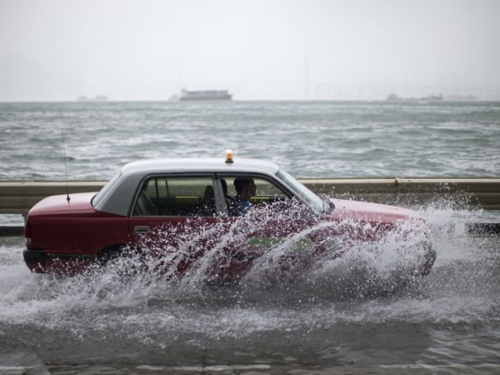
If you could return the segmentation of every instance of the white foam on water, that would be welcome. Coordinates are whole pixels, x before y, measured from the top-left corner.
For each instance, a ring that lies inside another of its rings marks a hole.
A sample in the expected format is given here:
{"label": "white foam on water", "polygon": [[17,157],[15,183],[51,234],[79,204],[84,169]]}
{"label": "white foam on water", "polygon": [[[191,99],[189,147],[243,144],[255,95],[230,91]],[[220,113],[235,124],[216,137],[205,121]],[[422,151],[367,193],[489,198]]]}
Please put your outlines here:
{"label": "white foam on water", "polygon": [[[465,223],[474,220],[476,213],[436,207],[423,207],[420,212],[430,224],[433,244],[438,253],[436,263],[429,276],[400,290],[396,287],[391,294],[370,294],[371,289],[399,282],[400,272],[407,272],[421,255],[418,245],[422,239],[420,232],[405,239],[416,247],[401,248],[401,233],[408,235],[405,227],[379,244],[351,243],[349,250],[340,258],[322,256],[317,267],[308,272],[298,273],[291,269],[288,277],[279,274],[279,259],[296,253],[296,247],[301,246],[307,231],[288,237],[282,242],[268,247],[241,281],[241,286],[209,286],[213,274],[208,272],[226,245],[239,239],[231,232],[216,247],[201,258],[192,272],[182,278],[177,278],[154,267],[158,259],[141,259],[147,266],[147,272],[129,272],[137,266],[138,258],[121,258],[106,269],[93,269],[82,275],[63,277],[30,274],[23,263],[20,245],[0,247],[0,331],[8,330],[13,326],[26,326],[57,330],[68,329],[78,340],[87,337],[90,333],[111,331],[133,336],[143,340],[154,340],[158,331],[180,335],[191,332],[215,338],[228,337],[243,337],[259,332],[301,329],[308,326],[328,328],[340,323],[381,323],[389,321],[402,321],[426,324],[469,323],[491,319],[493,312],[498,311],[499,299],[490,268],[485,263],[490,254],[482,250],[484,238],[470,237],[463,229]],[[217,232],[217,228],[206,228],[206,232],[187,239],[180,249],[185,252],[205,235]],[[162,260],[170,262],[179,262],[178,254],[172,251]]]}

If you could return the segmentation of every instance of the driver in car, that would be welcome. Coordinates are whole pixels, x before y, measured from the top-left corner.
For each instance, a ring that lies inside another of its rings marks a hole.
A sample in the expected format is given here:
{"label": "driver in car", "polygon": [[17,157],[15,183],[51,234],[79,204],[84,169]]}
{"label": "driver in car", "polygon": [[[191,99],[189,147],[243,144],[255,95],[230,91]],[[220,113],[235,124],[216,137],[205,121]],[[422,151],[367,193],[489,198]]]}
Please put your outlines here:
{"label": "driver in car", "polygon": [[229,212],[231,216],[239,216],[244,215],[250,211],[251,207],[250,198],[256,194],[256,186],[254,180],[250,178],[241,177],[234,180],[234,186],[237,194],[234,199],[231,203],[229,207]]}

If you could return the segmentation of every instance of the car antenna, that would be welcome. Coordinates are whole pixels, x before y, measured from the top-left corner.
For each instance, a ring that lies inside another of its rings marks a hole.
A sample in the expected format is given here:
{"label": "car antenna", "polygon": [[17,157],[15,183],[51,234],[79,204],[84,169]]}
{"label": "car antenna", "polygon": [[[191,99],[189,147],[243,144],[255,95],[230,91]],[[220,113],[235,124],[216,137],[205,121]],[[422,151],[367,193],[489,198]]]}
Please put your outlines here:
{"label": "car antenna", "polygon": [[67,197],[66,199],[69,205],[70,201],[69,191],[68,178],[67,159],[65,145],[65,141],[64,128],[62,118],[62,110],[60,107],[60,125],[62,138],[63,146],[63,150],[65,167],[66,187],[66,191]]}

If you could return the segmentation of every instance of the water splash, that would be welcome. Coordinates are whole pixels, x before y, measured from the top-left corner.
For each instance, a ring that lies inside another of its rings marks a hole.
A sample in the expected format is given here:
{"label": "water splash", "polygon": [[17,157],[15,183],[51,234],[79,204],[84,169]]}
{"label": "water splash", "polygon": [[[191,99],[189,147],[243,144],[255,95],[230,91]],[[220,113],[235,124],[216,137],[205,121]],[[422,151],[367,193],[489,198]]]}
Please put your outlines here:
{"label": "water splash", "polygon": [[[181,290],[184,295],[204,293],[206,285],[229,285],[236,284],[243,290],[255,293],[271,288],[292,290],[298,293],[316,293],[338,296],[349,290],[353,297],[396,290],[409,282],[416,281],[415,272],[423,262],[427,252],[428,234],[410,222],[401,222],[381,239],[377,225],[362,223],[349,219],[338,222],[316,222],[297,230],[297,221],[303,220],[311,224],[313,218],[300,216],[295,209],[275,215],[272,207],[251,216],[221,223],[206,224],[202,220],[194,218],[174,227],[162,226],[142,238],[136,249],[126,249],[128,256],[115,259],[104,268],[94,267],[89,271],[111,275],[118,280],[131,273],[147,285],[166,284],[173,290]],[[321,240],[321,248],[317,246],[318,236]],[[268,236],[272,227],[272,237]]]}
{"label": "water splash", "polygon": [[[429,206],[420,208],[419,213],[429,221],[434,245],[438,253],[436,263],[428,278],[407,284],[405,288],[395,293],[370,293],[375,289],[393,285],[401,271],[411,267],[420,255],[418,246],[405,248],[400,246],[402,235],[409,236],[404,226],[379,243],[351,242],[347,251],[337,258],[334,252],[319,254],[308,248],[305,240],[311,231],[323,229],[321,225],[286,237],[280,241],[260,244],[259,253],[237,284],[217,286],[217,275],[212,272],[214,264],[223,264],[237,254],[224,252],[227,245],[246,244],[246,232],[242,221],[225,227],[208,226],[194,236],[187,236],[175,246],[168,241],[169,231],[159,232],[154,240],[143,241],[150,251],[162,251],[161,257],[140,255],[118,258],[106,267],[95,266],[83,274],[71,277],[60,277],[30,274],[20,258],[21,244],[7,244],[0,248],[1,263],[0,276],[0,330],[12,338],[12,334],[27,327],[38,332],[45,330],[69,332],[73,340],[84,340],[99,332],[114,337],[123,335],[158,345],[162,340],[160,332],[171,339],[187,334],[206,335],[213,338],[246,336],[261,332],[302,329],[306,326],[328,328],[335,324],[365,322],[384,322],[394,320],[448,324],[490,321],[500,310],[500,292],[496,280],[499,261],[495,239],[469,236],[464,230],[464,224],[475,219],[481,212],[458,211],[444,207]],[[198,257],[185,275],[179,277],[174,271],[186,256],[196,256],[199,243],[211,240],[216,244],[212,249]],[[303,273],[293,268],[293,261],[303,261],[296,254],[315,261],[315,266]],[[270,222],[259,217],[246,227],[253,229],[264,228]],[[415,233],[413,237],[405,237],[407,243],[419,245],[423,234]],[[29,335],[22,334],[22,341],[31,345]],[[291,261],[291,267],[284,267],[280,260]]]}
{"label": "water splash", "polygon": [[[159,258],[125,257],[117,259],[106,268],[96,267],[83,274],[72,277],[58,277],[30,274],[20,256],[22,245],[21,241],[0,245],[0,369],[30,373],[48,373],[52,364],[57,371],[100,373],[104,366],[129,372],[143,371],[147,368],[174,372],[192,366],[206,370],[222,364],[235,364],[238,369],[257,363],[269,363],[270,373],[298,369],[302,360],[324,369],[339,368],[371,369],[381,360],[387,364],[413,363],[430,364],[441,368],[450,362],[469,365],[472,352],[477,363],[496,363],[498,351],[500,304],[498,238],[472,237],[462,230],[464,223],[480,215],[434,206],[421,208],[420,212],[428,219],[438,253],[436,263],[429,276],[396,292],[376,295],[366,292],[383,282],[401,260],[404,264],[412,252],[402,252],[389,236],[380,247],[353,246],[341,257],[317,258],[321,266],[303,274],[290,272],[293,277],[275,278],[277,266],[269,261],[295,254],[292,247],[303,244],[300,239],[308,233],[298,233],[281,242],[268,246],[238,284],[220,286],[212,283],[205,272],[223,249],[217,248],[200,258],[198,265],[185,278],[176,278],[157,267]],[[189,246],[210,233],[218,235],[214,226],[198,237],[186,238],[182,250],[190,254]],[[229,231],[224,239],[228,243],[238,240],[242,235]],[[168,253],[162,260],[181,261]],[[380,360],[376,361],[363,353],[374,353]]]}

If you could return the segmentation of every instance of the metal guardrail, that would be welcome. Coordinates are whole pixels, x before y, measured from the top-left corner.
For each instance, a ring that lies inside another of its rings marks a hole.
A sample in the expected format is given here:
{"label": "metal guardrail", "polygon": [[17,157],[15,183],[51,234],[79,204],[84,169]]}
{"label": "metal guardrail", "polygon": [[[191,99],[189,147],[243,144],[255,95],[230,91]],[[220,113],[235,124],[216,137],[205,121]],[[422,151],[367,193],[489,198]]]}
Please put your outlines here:
{"label": "metal guardrail", "polygon": [[[464,207],[479,207],[485,209],[500,210],[500,178],[368,178],[364,179],[354,178],[344,178],[342,179],[299,179],[303,183],[316,193],[339,198],[349,199],[410,206],[435,202],[446,202]],[[60,194],[99,191],[106,181],[0,181],[0,214],[17,214],[26,215],[30,208],[47,196]]]}
{"label": "metal guardrail", "polygon": [[430,203],[445,203],[457,205],[466,208],[482,208],[488,210],[500,210],[500,178],[375,178],[357,179],[345,178],[343,179],[301,179],[301,182],[317,193],[335,197],[407,206],[412,206]]}
{"label": "metal guardrail", "polygon": [[105,181],[12,181],[0,181],[0,214],[20,214],[25,216],[30,209],[37,203],[44,198],[53,195],[71,193],[99,191],[104,185]]}
{"label": "metal guardrail", "polygon": [[[412,206],[435,202],[456,205],[462,208],[481,208],[489,210],[500,210],[500,178],[413,178],[408,179],[392,178],[370,178],[364,179],[345,178],[341,179],[299,179],[303,183],[316,193],[339,198],[350,199],[408,206]],[[0,214],[19,214],[25,216],[31,207],[47,196],[60,194],[99,191],[104,185],[106,181],[0,181]],[[500,234],[500,223],[471,223],[465,228],[469,234]],[[1,226],[0,231],[0,237],[22,235],[22,227]]]}

